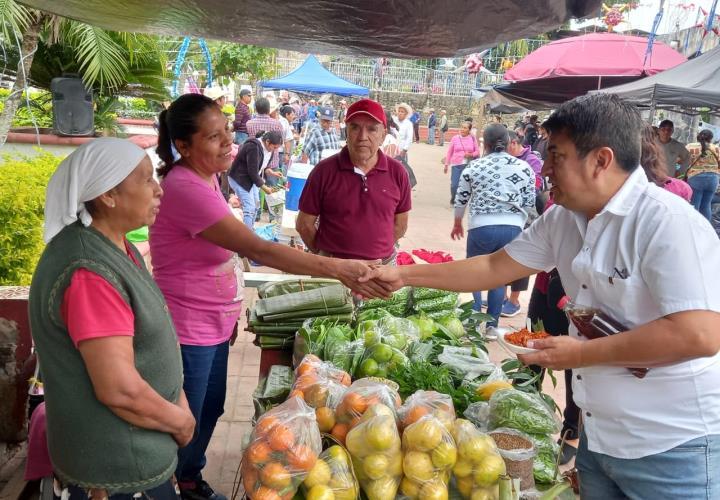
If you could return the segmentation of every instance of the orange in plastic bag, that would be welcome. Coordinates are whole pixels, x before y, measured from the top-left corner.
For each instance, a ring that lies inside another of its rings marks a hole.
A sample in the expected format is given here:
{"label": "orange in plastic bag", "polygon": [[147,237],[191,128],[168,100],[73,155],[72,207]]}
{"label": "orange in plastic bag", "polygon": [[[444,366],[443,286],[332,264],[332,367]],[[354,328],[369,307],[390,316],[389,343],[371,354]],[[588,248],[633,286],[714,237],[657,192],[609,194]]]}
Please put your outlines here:
{"label": "orange in plastic bag", "polygon": [[246,448],[243,454],[241,472],[246,493],[251,500],[289,499],[294,496],[302,482],[315,465],[322,446],[321,439],[315,416],[315,411],[299,398],[293,397],[268,412],[260,418],[252,433],[250,445]]}
{"label": "orange in plastic bag", "polygon": [[419,390],[407,398],[404,403],[398,411],[398,415],[402,429],[416,422],[426,415],[431,415],[440,420],[448,431],[451,432],[453,427],[456,416],[452,399],[449,395],[433,391],[427,391]]}
{"label": "orange in plastic bag", "polygon": [[384,405],[391,409],[393,418],[397,420],[396,410],[401,406],[401,400],[392,382],[379,379],[365,378],[355,381],[347,390],[336,410],[336,422],[331,432],[333,436],[344,444],[347,433],[357,425],[368,409],[378,405]]}

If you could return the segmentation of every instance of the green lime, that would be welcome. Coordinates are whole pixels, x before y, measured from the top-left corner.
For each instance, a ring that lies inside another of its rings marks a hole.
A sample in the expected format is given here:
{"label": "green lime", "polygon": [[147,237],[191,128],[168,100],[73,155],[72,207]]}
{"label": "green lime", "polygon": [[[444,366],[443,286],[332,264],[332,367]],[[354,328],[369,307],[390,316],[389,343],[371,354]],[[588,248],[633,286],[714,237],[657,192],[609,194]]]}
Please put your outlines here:
{"label": "green lime", "polygon": [[378,369],[378,364],[375,360],[371,358],[367,358],[361,363],[360,368],[360,372],[363,377],[373,376],[377,373]]}
{"label": "green lime", "polygon": [[391,359],[393,355],[393,351],[392,347],[386,344],[379,343],[375,345],[371,348],[370,353],[372,358],[379,363],[386,363]]}

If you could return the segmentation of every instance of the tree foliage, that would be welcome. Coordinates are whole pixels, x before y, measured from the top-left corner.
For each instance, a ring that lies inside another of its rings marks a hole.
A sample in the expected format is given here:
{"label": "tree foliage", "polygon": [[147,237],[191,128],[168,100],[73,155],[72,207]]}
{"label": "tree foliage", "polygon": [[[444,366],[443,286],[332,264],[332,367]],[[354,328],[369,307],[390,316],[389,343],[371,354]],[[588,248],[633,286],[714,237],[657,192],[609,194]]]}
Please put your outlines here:
{"label": "tree foliage", "polygon": [[225,42],[209,42],[208,47],[211,54],[212,63],[218,79],[232,79],[240,77],[246,77],[252,82],[268,78],[274,75],[274,58],[277,52],[275,49]]}

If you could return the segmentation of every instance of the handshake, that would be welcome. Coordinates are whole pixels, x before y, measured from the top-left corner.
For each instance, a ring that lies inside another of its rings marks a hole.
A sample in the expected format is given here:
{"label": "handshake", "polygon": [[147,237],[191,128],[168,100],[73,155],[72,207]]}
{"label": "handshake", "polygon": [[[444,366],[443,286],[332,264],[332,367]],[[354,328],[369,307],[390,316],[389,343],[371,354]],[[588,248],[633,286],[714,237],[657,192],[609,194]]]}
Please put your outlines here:
{"label": "handshake", "polygon": [[352,290],[353,294],[359,298],[365,299],[376,298],[389,298],[393,291],[405,286],[400,267],[380,265],[378,261],[373,262],[354,260],[333,259],[334,268],[330,274]]}

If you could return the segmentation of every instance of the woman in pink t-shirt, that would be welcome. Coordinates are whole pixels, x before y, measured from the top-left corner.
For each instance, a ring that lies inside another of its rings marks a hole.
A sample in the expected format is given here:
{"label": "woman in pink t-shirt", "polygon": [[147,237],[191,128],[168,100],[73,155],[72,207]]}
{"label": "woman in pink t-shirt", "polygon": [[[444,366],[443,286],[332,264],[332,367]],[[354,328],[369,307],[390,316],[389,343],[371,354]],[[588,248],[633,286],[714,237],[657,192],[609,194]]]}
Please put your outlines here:
{"label": "woman in pink t-shirt", "polygon": [[226,171],[231,165],[232,134],[220,109],[210,98],[197,94],[186,94],[177,99],[160,116],[157,153],[163,163],[159,171],[164,197],[156,222],[150,229],[150,244],[154,276],[165,297],[178,334],[184,366],[184,389],[197,424],[196,438],[179,452],[176,475],[183,498],[223,500],[202,478],[206,450],[218,419],[223,413],[226,388],[227,364],[230,340],[241,312],[243,287],[237,253],[254,261],[291,273],[337,278],[363,295],[371,296],[386,295],[376,284],[362,290],[355,280],[369,270],[367,265],[359,261],[333,259],[300,252],[292,248],[263,240],[233,215],[224,199],[217,181],[217,174]]}
{"label": "woman in pink t-shirt", "polygon": [[470,161],[480,156],[480,152],[476,138],[470,133],[472,124],[466,121],[461,125],[460,132],[452,138],[444,162],[444,173],[448,173],[449,166],[451,169],[451,199],[450,203],[454,205],[456,192],[462,172]]}
{"label": "woman in pink t-shirt", "polygon": [[642,134],[641,155],[641,165],[645,171],[649,180],[659,186],[679,196],[689,202],[691,201],[693,191],[689,184],[682,180],[670,177],[666,174],[665,162],[663,156],[663,149],[659,146],[656,134],[651,126],[647,125],[644,129]]}

